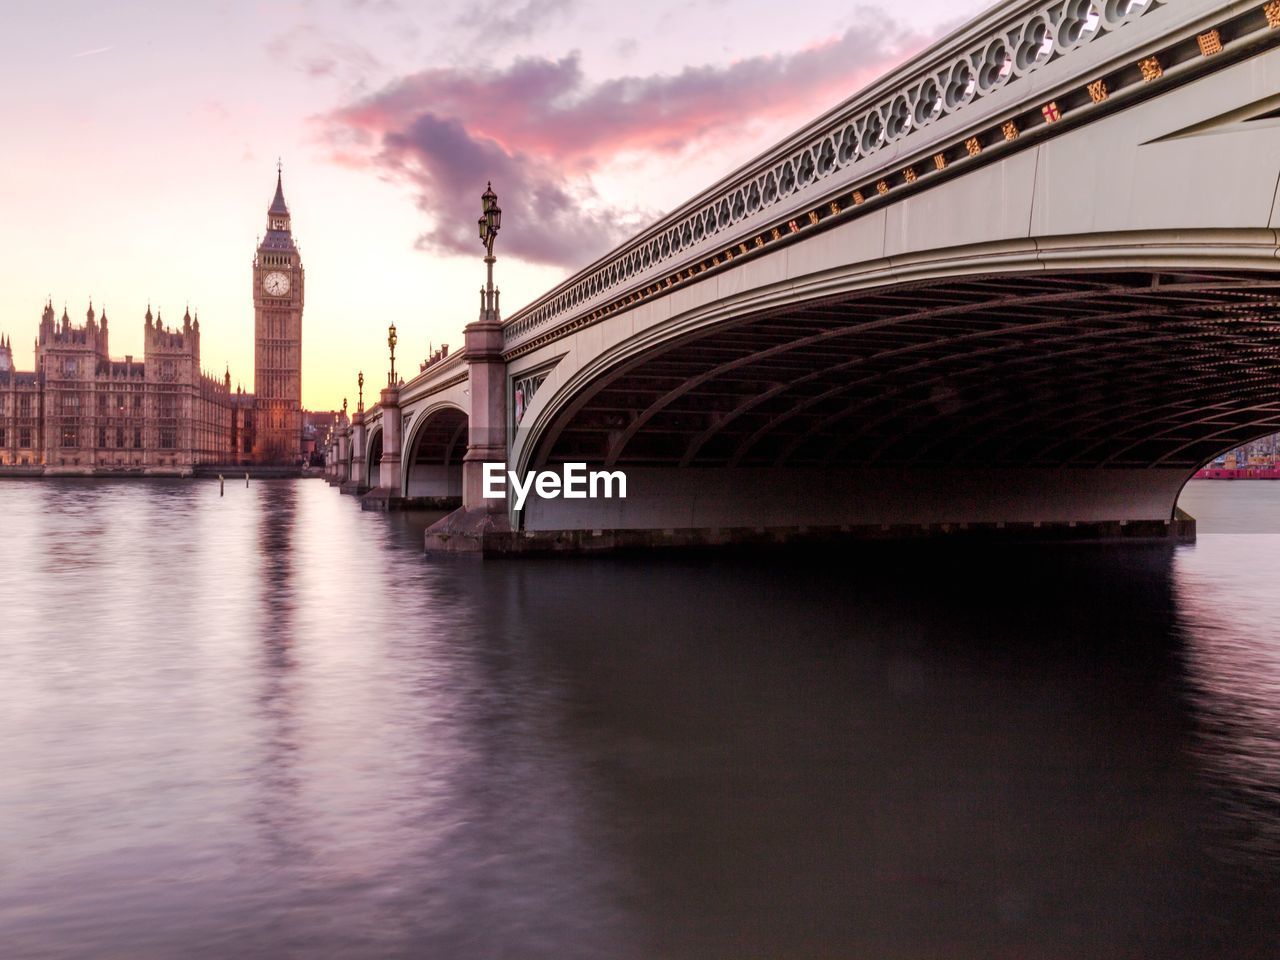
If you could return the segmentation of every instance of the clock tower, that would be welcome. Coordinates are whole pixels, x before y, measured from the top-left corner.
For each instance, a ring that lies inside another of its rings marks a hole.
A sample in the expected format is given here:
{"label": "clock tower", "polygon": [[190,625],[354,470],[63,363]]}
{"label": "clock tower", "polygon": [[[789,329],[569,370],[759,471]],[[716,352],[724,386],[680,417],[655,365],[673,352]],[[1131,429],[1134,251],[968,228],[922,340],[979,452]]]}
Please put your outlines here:
{"label": "clock tower", "polygon": [[259,463],[293,464],[300,459],[302,441],[301,372],[302,314],[304,301],[304,269],[292,236],[290,214],[283,195],[281,170],[279,164],[275,196],[268,209],[267,231],[257,249],[253,265],[255,328],[254,425],[255,431],[254,460]]}

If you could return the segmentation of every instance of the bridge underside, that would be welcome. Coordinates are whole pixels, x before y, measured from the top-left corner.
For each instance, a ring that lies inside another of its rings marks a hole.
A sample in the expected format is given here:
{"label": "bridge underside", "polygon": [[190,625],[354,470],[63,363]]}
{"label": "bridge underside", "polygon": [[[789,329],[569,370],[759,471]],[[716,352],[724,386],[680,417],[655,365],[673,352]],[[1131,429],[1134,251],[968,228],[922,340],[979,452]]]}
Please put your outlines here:
{"label": "bridge underside", "polygon": [[383,442],[382,431],[379,429],[374,431],[369,442],[369,449],[365,459],[365,474],[363,478],[363,485],[367,490],[379,487],[381,470],[380,465],[383,449]]}
{"label": "bridge underside", "polygon": [[424,421],[414,431],[410,449],[410,456],[405,466],[405,497],[412,505],[439,508],[451,508],[461,505],[462,489],[462,463],[467,447],[468,418],[461,410],[446,408],[427,415]]}
{"label": "bridge underside", "polygon": [[1280,428],[1280,276],[1233,271],[1148,271],[978,276],[898,286],[746,317],[664,345],[607,373],[552,423],[532,456],[534,468],[579,461],[627,471],[628,500],[537,500],[527,506],[520,526],[543,530],[1042,523],[1169,522],[1180,488],[1193,470],[1221,451]]}

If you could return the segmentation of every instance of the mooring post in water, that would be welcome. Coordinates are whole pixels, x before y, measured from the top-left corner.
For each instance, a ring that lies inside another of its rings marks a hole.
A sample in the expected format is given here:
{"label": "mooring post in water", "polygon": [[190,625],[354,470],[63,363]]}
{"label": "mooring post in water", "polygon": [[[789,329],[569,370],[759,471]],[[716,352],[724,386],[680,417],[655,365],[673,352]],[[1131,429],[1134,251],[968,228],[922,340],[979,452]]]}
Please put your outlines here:
{"label": "mooring post in water", "polygon": [[220,485],[220,497],[224,495],[224,477],[220,474],[218,477]]}
{"label": "mooring post in water", "polygon": [[250,477],[249,472],[246,472],[245,477],[245,483],[247,489],[249,486],[249,481]]}

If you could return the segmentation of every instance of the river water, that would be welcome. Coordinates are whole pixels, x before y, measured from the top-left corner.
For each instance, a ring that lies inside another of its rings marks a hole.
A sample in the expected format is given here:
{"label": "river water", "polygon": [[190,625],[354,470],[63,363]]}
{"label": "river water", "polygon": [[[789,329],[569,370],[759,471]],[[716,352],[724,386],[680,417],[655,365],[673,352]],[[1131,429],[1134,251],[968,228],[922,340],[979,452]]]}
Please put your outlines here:
{"label": "river water", "polygon": [[221,498],[216,482],[10,482],[0,483],[0,958],[32,958],[1073,958],[1277,957],[1280,945],[1280,483],[1193,483],[1183,503],[1202,519],[1200,542],[1184,548],[1088,547],[952,552],[878,549],[832,555],[480,562],[422,557],[421,518],[372,515],[319,481],[230,484]]}

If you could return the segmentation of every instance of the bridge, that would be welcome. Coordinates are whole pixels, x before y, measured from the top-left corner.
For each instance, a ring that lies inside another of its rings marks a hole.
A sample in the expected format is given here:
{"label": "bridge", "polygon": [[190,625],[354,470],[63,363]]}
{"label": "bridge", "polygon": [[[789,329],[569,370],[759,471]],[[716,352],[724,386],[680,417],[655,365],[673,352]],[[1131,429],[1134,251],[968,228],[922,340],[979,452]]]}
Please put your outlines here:
{"label": "bridge", "polygon": [[[484,295],[459,352],[435,357],[407,382],[390,384],[367,410],[362,403],[329,452],[330,481],[380,507],[417,503],[457,508],[427,532],[427,548],[492,553],[770,540],[846,534],[893,536],[952,531],[1038,530],[1047,535],[1174,537],[1193,535],[1193,523],[1175,511],[1180,489],[1195,470],[1220,452],[1280,429],[1280,3],[1210,0],[1043,0],[1000,4],[793,135],[506,319],[494,291]],[[589,498],[484,496],[484,464],[502,463],[519,475],[573,463],[626,473],[627,498]]]}

